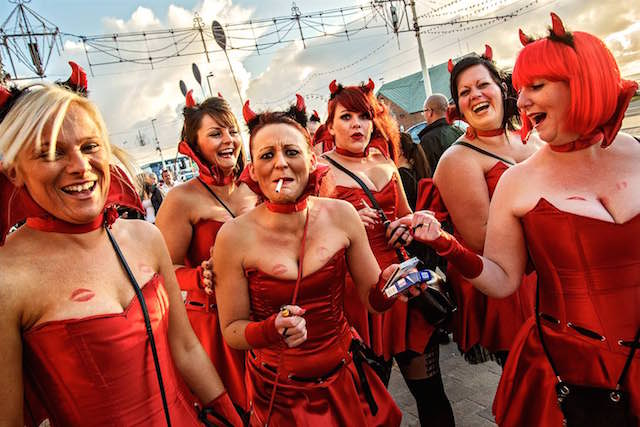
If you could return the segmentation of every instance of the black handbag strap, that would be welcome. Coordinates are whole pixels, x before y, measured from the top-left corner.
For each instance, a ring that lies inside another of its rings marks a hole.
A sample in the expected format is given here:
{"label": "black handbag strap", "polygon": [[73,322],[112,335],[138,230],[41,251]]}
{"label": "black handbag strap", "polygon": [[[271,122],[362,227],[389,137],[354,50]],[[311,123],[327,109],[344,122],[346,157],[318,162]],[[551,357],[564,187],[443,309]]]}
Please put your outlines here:
{"label": "black handbag strap", "polygon": [[[357,175],[341,164],[328,156],[324,155],[323,158],[327,159],[331,164],[346,174],[356,182],[360,186],[367,196],[371,203],[373,207],[378,213],[386,228],[390,223],[390,221],[381,207],[373,195],[371,191],[367,186]],[[396,248],[396,253],[399,259],[403,261],[407,259],[407,258],[403,251]]]}
{"label": "black handbag strap", "polygon": [[498,160],[508,165],[513,166],[514,164],[512,161],[504,159],[504,158],[497,155],[467,142],[463,141],[457,141],[452,145],[459,145],[467,147],[480,153]]}
{"label": "black handbag strap", "polygon": [[199,176],[198,180],[204,187],[217,201],[231,216],[233,218],[237,217],[235,215],[230,209],[220,198]]}
{"label": "black handbag strap", "polygon": [[[554,363],[544,339],[542,327],[540,321],[539,309],[540,293],[539,278],[536,285],[536,300],[535,313],[536,323],[542,347],[545,354],[558,381],[559,382],[563,382]],[[640,345],[640,328],[639,326],[634,340],[631,344],[631,349],[615,388],[619,390],[628,372],[636,350]]]}
{"label": "black handbag strap", "polygon": [[346,174],[356,182],[360,186],[367,196],[372,204],[373,208],[378,211],[378,213],[383,221],[385,222],[389,221],[386,215],[373,195],[371,191],[363,181],[355,174],[347,168],[328,156],[322,156],[326,159],[334,166]]}
{"label": "black handbag strap", "polygon": [[157,378],[162,399],[165,416],[168,427],[171,426],[170,416],[168,406],[158,355],[152,328],[146,303],[140,287],[131,270],[118,245],[110,231],[108,226],[104,226],[109,239],[119,259],[121,264],[125,270],[134,289],[137,298],[141,307],[144,319],[147,334],[151,348],[155,366]]}

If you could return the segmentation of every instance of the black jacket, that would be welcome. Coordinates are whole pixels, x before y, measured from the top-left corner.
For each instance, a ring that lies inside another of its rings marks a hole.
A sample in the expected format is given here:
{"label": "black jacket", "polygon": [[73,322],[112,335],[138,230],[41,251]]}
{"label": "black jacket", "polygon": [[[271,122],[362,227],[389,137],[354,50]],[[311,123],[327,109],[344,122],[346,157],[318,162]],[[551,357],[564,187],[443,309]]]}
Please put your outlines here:
{"label": "black jacket", "polygon": [[163,197],[161,192],[159,188],[154,184],[151,190],[151,202],[154,208],[156,214],[157,214],[163,201]]}
{"label": "black jacket", "polygon": [[435,172],[437,164],[444,151],[452,145],[464,132],[460,128],[448,124],[445,118],[441,118],[426,126],[418,135],[420,139],[420,144],[422,147],[432,172]]}

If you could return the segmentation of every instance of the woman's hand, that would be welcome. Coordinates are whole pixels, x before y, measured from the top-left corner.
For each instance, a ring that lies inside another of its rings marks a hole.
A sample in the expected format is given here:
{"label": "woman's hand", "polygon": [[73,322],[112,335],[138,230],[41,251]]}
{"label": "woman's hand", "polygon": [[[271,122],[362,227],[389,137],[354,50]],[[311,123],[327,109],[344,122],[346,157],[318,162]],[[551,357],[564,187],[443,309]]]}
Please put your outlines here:
{"label": "woman's hand", "polygon": [[413,232],[414,239],[426,243],[432,242],[440,237],[441,231],[441,225],[431,211],[419,211],[414,213],[410,225]]}
{"label": "woman's hand", "polygon": [[287,305],[279,312],[275,320],[275,326],[279,333],[283,336],[286,343],[290,348],[297,347],[307,340],[307,335],[306,320],[301,316],[307,311],[296,305]]}
{"label": "woman's hand", "polygon": [[390,246],[398,248],[409,245],[412,242],[413,238],[409,230],[409,226],[405,224],[405,223],[410,222],[413,214],[410,214],[402,218],[406,219],[403,224],[400,218],[390,223],[389,224],[386,231],[386,235],[388,239],[388,243]]}
{"label": "woman's hand", "polygon": [[213,266],[211,259],[207,259],[209,260],[205,260],[201,263],[202,273],[202,286],[204,290],[207,295],[212,295],[214,292],[214,282],[213,284],[214,279]]}
{"label": "woman's hand", "polygon": [[377,211],[369,206],[362,198],[361,200],[363,207],[358,212],[361,220],[365,227],[366,228],[373,228],[375,224],[380,221],[380,217]]}

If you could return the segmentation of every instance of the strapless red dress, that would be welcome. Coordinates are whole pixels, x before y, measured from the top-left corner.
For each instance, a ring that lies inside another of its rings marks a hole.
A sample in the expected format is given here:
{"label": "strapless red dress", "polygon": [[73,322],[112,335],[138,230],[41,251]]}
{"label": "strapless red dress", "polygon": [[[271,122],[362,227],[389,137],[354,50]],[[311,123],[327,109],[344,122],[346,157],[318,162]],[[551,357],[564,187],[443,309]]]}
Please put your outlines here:
{"label": "strapless red dress", "polygon": [[[245,352],[229,347],[223,337],[220,327],[216,303],[215,294],[209,296],[198,285],[197,281],[183,273],[177,275],[181,289],[187,293],[185,303],[189,320],[193,329],[215,366],[232,401],[246,411],[246,389],[244,385],[244,374]],[[185,266],[192,270],[200,266],[203,261],[210,258],[210,250],[214,243],[218,232],[224,223],[219,221],[211,220],[200,220],[193,227],[192,240],[185,259]]]}
{"label": "strapless red dress", "polygon": [[[338,252],[319,270],[303,278],[300,284],[297,305],[306,310],[305,315],[308,339],[297,348],[288,348],[284,342],[272,347],[250,351],[247,357],[247,368],[249,404],[252,409],[251,426],[263,426],[267,420],[269,404],[274,384],[275,374],[279,366],[279,380],[269,425],[280,426],[399,426],[401,418],[400,411],[375,373],[366,363],[355,365],[350,350],[353,335],[343,313],[344,279],[347,271],[344,248]],[[296,280],[282,280],[255,269],[245,271],[249,284],[252,321],[261,321],[278,311],[282,305],[291,303]],[[378,407],[377,415],[373,415],[366,398],[365,390],[369,390]]]}
{"label": "strapless red dress", "polygon": [[[508,297],[499,299],[488,297],[479,291],[461,275],[455,267],[449,263],[447,271],[447,278],[452,287],[458,308],[453,317],[452,326],[454,339],[464,353],[468,351],[475,345],[479,344],[491,352],[504,351],[509,351],[516,335],[523,324],[534,314],[536,277],[535,273],[525,275],[521,284],[517,291]],[[508,169],[507,165],[498,161],[485,175],[490,198],[492,197],[498,182],[503,173]],[[462,237],[454,229],[454,234],[460,243],[466,246]]]}
{"label": "strapless red dress", "polygon": [[[540,294],[539,311],[545,342],[561,378],[569,383],[599,387],[614,388],[630,351],[630,347],[640,324],[640,214],[623,224],[616,224],[561,211],[542,198],[535,208],[522,218],[526,241],[539,278]],[[555,394],[556,378],[542,348],[534,318],[530,318],[516,337],[499,385],[493,407],[497,422],[500,426],[562,426],[562,416]],[[640,425],[640,352],[636,352],[622,388],[629,392],[631,409],[636,425]]]}
{"label": "strapless red dress", "polygon": [[[82,318],[45,322],[23,333],[23,366],[25,385],[25,420],[27,425],[38,425],[47,416],[53,426],[165,426],[166,422],[153,359],[139,302],[135,296],[122,313],[96,315]],[[194,405],[195,399],[189,392],[172,360],[168,339],[168,321],[169,301],[160,275],[155,275],[142,289],[147,306],[156,344],[172,425],[199,425]]]}
{"label": "strapless red dress", "polygon": [[[382,314],[374,315],[370,314],[360,299],[356,288],[349,274],[346,281],[345,304],[345,313],[350,324],[355,328],[367,345],[371,347],[377,355],[381,355],[388,361],[392,356],[410,350],[422,355],[434,330],[433,326],[429,324],[418,310],[408,306],[407,302],[397,301],[391,309]],[[381,223],[377,223],[374,227],[366,229],[370,245],[382,271],[391,264],[401,262],[394,248],[388,245],[385,226]],[[395,176],[379,191],[371,191],[374,197],[390,221],[397,219],[398,188]],[[361,188],[355,188],[340,186],[336,186],[332,197],[350,202],[357,210],[362,208],[362,200],[366,201],[371,206],[367,196]]]}

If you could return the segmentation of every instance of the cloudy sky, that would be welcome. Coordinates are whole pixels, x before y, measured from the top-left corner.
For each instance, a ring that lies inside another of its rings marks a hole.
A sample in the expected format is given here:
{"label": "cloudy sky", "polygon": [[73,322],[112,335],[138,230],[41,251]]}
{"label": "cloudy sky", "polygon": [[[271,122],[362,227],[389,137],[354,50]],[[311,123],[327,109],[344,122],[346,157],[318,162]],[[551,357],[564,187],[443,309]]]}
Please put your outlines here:
{"label": "cloudy sky", "polygon": [[[249,99],[256,109],[282,107],[294,100],[296,90],[306,97],[309,110],[315,109],[325,116],[328,83],[334,78],[346,84],[356,84],[371,77],[377,86],[420,70],[415,34],[407,32],[396,35],[384,28],[381,15],[389,16],[389,9],[380,8],[377,18],[373,18],[370,9],[352,10],[353,6],[370,4],[359,0],[297,0],[296,4],[302,14],[349,7],[344,19],[351,32],[350,39],[335,33],[342,29],[336,17],[309,21],[303,31],[306,37],[320,34],[316,31],[324,23],[328,36],[309,40],[277,44],[258,53],[250,50],[230,50],[229,55],[244,99]],[[485,42],[493,47],[495,58],[501,66],[511,67],[520,45],[516,34],[519,27],[529,34],[543,34],[550,21],[548,12],[555,11],[563,18],[567,28],[592,32],[605,40],[619,62],[623,75],[640,78],[640,3],[624,0],[416,0],[417,15],[433,15],[420,18],[420,25],[444,23],[462,15],[466,19],[502,15],[521,9],[519,15],[504,22],[487,24],[477,21],[464,25],[431,27],[431,33],[421,35],[428,65],[435,65],[471,51],[483,51]],[[101,108],[110,131],[112,142],[128,150],[142,163],[155,157],[151,120],[155,119],[159,140],[166,158],[175,155],[181,124],[181,110],[184,101],[177,84],[182,78],[200,100],[204,96],[192,75],[191,63],[197,63],[203,76],[214,73],[210,80],[214,93],[221,92],[239,114],[241,104],[223,53],[211,40],[207,39],[211,63],[203,55],[173,58],[155,65],[120,64],[95,66],[89,82],[92,98]],[[292,2],[285,0],[156,0],[152,1],[120,0],[86,2],[79,0],[32,0],[28,6],[56,25],[65,33],[85,36],[191,27],[195,13],[199,14],[207,28],[213,20],[231,24],[274,17],[291,16]],[[79,39],[65,35],[62,39],[64,50],[52,56],[47,72],[51,79],[64,79],[68,76],[66,61],[74,60],[89,71],[88,61]],[[236,46],[249,43],[255,37],[265,36],[262,41],[274,40],[275,36],[265,37],[274,29],[265,24],[244,31],[227,34]],[[156,54],[167,54],[161,48],[165,42],[121,42],[117,47],[133,50],[158,49]],[[0,22],[4,21],[15,5],[5,0],[0,0]],[[90,48],[91,63],[104,62],[105,56]],[[144,135],[148,144],[142,147],[135,142],[138,132]],[[293,26],[284,38],[292,39],[300,32]],[[403,19],[404,8],[398,7],[398,15]],[[368,28],[358,31],[365,21]],[[406,21],[402,21],[401,28],[407,29]],[[106,48],[115,46],[105,42]]]}

